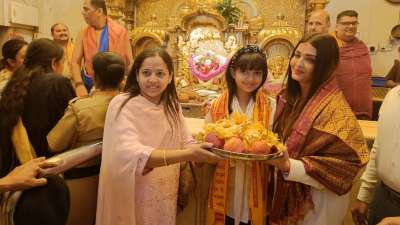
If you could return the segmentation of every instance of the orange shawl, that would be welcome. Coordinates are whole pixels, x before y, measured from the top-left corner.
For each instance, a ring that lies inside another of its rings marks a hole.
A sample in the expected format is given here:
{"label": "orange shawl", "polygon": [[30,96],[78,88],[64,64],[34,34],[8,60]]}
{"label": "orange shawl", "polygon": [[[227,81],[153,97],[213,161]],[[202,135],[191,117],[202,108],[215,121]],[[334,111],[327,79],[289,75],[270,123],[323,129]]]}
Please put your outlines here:
{"label": "orange shawl", "polygon": [[[207,225],[225,225],[225,219],[227,207],[229,168],[229,160],[225,160],[218,163],[211,183],[208,204],[208,214]],[[249,204],[251,220],[251,225],[264,225],[265,221],[264,214],[266,206],[266,183],[268,175],[269,175],[266,166],[261,162],[256,162],[252,164],[250,188]],[[253,112],[253,120],[258,121],[263,123],[266,128],[269,124],[269,119],[270,107],[268,99],[262,91],[257,92],[255,106]],[[211,115],[214,122],[225,118],[229,118],[228,101],[228,92],[224,92],[219,98],[214,101],[211,107]]]}
{"label": "orange shawl", "polygon": [[[109,18],[107,18],[107,23],[109,35],[108,39],[109,41],[108,51],[116,53],[121,56],[125,63],[126,69],[130,65],[131,57],[130,58],[131,53],[129,52],[131,48],[127,45],[129,42],[129,38],[127,30],[121,25]],[[87,73],[91,78],[94,75],[92,65],[92,59],[94,55],[98,52],[98,41],[96,35],[96,31],[93,26],[89,26],[84,30],[83,45],[84,54],[85,68]]]}
{"label": "orange shawl", "polygon": [[67,47],[66,45],[65,51],[66,59],[68,63],[69,67],[71,65],[73,52],[74,49],[74,45],[71,40],[68,40]]}
{"label": "orange shawl", "polygon": [[[305,167],[306,173],[323,185],[328,189],[338,195],[342,195],[346,193],[351,189],[353,181],[359,171],[368,162],[368,150],[360,127],[342,93],[337,87],[336,80],[332,78],[321,87],[307,103],[294,124],[291,133],[286,141],[288,151],[290,158],[301,160]],[[271,212],[271,224],[285,225],[290,224],[296,224],[304,218],[308,211],[314,207],[310,192],[311,187],[302,183],[285,181],[281,173],[277,173],[277,185]],[[275,116],[274,127],[278,126],[286,119],[282,117],[284,110],[292,110],[293,106],[286,102],[284,92],[278,96],[278,102]]]}

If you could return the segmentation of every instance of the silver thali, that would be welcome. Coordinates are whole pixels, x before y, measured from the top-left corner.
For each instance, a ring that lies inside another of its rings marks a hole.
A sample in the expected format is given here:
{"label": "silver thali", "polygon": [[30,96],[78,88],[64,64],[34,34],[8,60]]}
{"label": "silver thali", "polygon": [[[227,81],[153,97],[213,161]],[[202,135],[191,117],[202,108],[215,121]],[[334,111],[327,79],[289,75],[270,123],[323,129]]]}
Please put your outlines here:
{"label": "silver thali", "polygon": [[255,161],[263,161],[270,160],[282,157],[283,155],[283,151],[279,151],[275,153],[267,154],[262,154],[244,153],[240,153],[228,151],[222,149],[216,148],[211,148],[210,151],[224,158],[236,160]]}

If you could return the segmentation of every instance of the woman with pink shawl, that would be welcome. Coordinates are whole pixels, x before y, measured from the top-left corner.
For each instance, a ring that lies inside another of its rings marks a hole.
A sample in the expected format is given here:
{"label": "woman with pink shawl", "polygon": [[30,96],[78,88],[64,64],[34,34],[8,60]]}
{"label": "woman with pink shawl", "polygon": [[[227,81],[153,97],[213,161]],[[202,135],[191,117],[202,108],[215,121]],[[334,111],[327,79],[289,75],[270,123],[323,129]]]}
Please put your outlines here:
{"label": "woman with pink shawl", "polygon": [[[173,73],[173,63],[171,58],[165,50],[159,49],[152,49],[141,52],[136,59],[127,80],[125,89],[127,93],[116,96],[110,103],[107,113],[104,132],[102,162],[100,175],[96,225],[152,225],[156,224],[175,225],[179,176],[179,162],[190,161],[215,163],[219,157],[201,148],[200,144],[195,144],[184,121],[177,99]],[[203,147],[210,146],[204,143]]]}

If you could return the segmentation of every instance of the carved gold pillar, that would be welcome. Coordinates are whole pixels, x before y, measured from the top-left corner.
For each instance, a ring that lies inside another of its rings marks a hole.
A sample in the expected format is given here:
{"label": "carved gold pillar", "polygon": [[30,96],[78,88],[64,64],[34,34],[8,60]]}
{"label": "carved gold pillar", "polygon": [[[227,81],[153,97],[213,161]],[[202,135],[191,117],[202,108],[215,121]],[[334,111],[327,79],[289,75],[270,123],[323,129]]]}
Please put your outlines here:
{"label": "carved gold pillar", "polygon": [[135,7],[135,0],[126,0],[125,7],[125,16],[123,20],[124,21],[126,26],[128,30],[132,30],[134,29]]}
{"label": "carved gold pillar", "polygon": [[310,11],[320,10],[325,9],[325,6],[331,1],[329,0],[310,0],[309,3],[309,7]]}
{"label": "carved gold pillar", "polygon": [[187,1],[192,8],[194,7],[198,7],[203,8],[213,9],[217,4],[218,3],[222,2],[222,0],[190,0],[188,1]]}
{"label": "carved gold pillar", "polygon": [[325,9],[326,5],[331,1],[329,0],[309,0],[308,3],[307,10],[307,14],[306,18],[308,19],[309,16],[312,11],[321,10]]}
{"label": "carved gold pillar", "polygon": [[109,15],[112,19],[120,21],[124,16],[125,0],[107,0],[106,2],[108,10],[108,17]]}
{"label": "carved gold pillar", "polygon": [[248,38],[247,42],[250,44],[256,44],[257,42],[257,36],[259,32],[263,29],[264,25],[264,20],[261,16],[257,16],[248,20]]}

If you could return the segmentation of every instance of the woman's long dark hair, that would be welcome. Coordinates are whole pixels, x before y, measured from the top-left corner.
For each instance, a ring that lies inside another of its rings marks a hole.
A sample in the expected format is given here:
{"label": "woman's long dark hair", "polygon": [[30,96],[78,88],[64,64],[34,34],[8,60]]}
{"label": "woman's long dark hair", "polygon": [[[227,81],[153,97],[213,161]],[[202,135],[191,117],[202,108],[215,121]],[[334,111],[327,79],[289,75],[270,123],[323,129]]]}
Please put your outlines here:
{"label": "woman's long dark hair", "polygon": [[179,111],[179,104],[175,85],[174,78],[174,71],[173,62],[171,57],[166,50],[160,48],[144,49],[135,59],[131,70],[128,76],[125,88],[125,91],[129,93],[129,98],[122,104],[121,109],[130,99],[139,95],[141,91],[137,78],[139,74],[139,71],[145,59],[158,56],[162,59],[167,66],[169,73],[171,77],[171,81],[166,88],[162,94],[159,104],[164,104],[164,111],[167,118],[170,126],[172,130],[180,126]]}
{"label": "woman's long dark hair", "polygon": [[53,61],[57,62],[63,58],[63,49],[57,44],[51,40],[42,38],[44,39],[33,40],[28,46],[24,64],[14,72],[10,80],[3,91],[0,101],[0,177],[2,176],[15,166],[14,164],[16,161],[11,140],[11,135],[13,127],[17,124],[18,120],[24,109],[24,103],[32,78],[38,75],[53,71],[52,66]]}
{"label": "woman's long dark hair", "polygon": [[8,59],[13,59],[15,60],[18,53],[24,46],[28,45],[29,44],[25,41],[20,39],[11,39],[3,44],[2,50],[2,54],[3,58],[0,61],[0,70],[1,70],[9,66],[10,66],[7,60]]}
{"label": "woman's long dark hair", "polygon": [[292,71],[289,62],[288,72],[286,77],[287,83],[286,81],[285,97],[288,105],[285,107],[278,123],[274,124],[274,128],[281,136],[282,140],[286,141],[292,130],[292,127],[307,103],[311,98],[327,81],[331,79],[332,75],[336,68],[339,62],[339,50],[337,42],[334,37],[328,34],[312,34],[312,35],[304,37],[297,45],[291,56],[290,61],[294,56],[296,50],[301,43],[310,43],[316,50],[316,56],[314,64],[314,67],[310,89],[308,94],[305,99],[301,99],[301,88],[299,82],[292,78]]}
{"label": "woman's long dark hair", "polygon": [[257,89],[253,91],[252,96],[254,100],[256,95],[259,88],[263,85],[267,78],[268,73],[268,69],[266,57],[264,53],[256,46],[252,45],[245,46],[240,49],[232,56],[225,74],[225,79],[226,79],[229,96],[228,103],[228,109],[230,114],[232,111],[232,106],[231,108],[233,96],[235,96],[237,91],[237,87],[234,77],[233,79],[234,72],[238,69],[242,71],[251,70],[258,70],[262,71],[262,81],[260,85]]}

